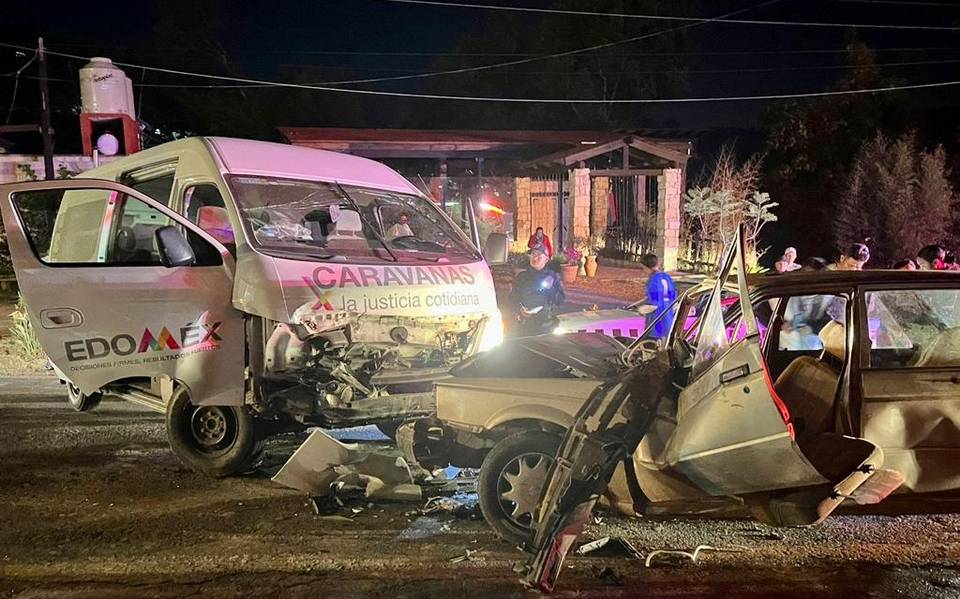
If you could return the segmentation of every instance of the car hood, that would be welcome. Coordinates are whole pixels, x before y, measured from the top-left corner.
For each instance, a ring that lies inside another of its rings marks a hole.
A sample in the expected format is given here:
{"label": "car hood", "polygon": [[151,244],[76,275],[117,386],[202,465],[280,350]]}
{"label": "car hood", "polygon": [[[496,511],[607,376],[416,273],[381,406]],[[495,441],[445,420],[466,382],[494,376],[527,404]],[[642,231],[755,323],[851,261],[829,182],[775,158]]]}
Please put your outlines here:
{"label": "car hood", "polygon": [[569,333],[537,336],[508,340],[493,350],[476,355],[451,370],[452,376],[470,378],[548,378],[570,376],[603,379],[623,368],[618,357],[627,347],[613,338],[597,333]]}
{"label": "car hood", "polygon": [[560,332],[596,332],[617,337],[638,337],[644,332],[646,321],[644,315],[626,308],[614,308],[616,309],[588,310],[558,315],[558,328]]}

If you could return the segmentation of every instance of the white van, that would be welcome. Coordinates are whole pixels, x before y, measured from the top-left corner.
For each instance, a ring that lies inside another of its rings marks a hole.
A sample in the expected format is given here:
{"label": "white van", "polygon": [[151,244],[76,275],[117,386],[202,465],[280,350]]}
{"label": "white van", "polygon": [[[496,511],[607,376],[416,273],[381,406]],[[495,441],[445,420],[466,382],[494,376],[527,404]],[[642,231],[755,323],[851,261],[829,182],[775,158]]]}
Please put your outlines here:
{"label": "white van", "polygon": [[[389,434],[404,418],[428,414],[433,409],[431,385],[462,359],[500,343],[503,333],[490,270],[481,253],[479,239],[469,237],[401,175],[379,163],[354,156],[271,143],[221,138],[191,138],[164,144],[82,174],[79,179],[7,185],[2,192],[2,217],[19,285],[40,340],[77,410],[91,409],[108,392],[166,413],[170,445],[185,465],[219,477],[243,470],[256,458],[264,437],[312,425],[331,427],[376,423]],[[491,235],[488,245],[501,261],[507,249],[504,236]]]}

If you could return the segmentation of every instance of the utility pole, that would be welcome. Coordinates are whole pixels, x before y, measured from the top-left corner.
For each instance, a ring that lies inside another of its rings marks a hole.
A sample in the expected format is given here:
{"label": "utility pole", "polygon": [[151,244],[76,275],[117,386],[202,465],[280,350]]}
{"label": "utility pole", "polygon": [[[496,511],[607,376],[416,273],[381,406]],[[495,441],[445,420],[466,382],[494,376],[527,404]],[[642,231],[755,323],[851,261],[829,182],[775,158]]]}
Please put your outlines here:
{"label": "utility pole", "polygon": [[53,156],[53,131],[51,123],[46,56],[42,36],[38,41],[38,54],[39,82],[41,101],[41,123],[40,127],[43,140],[43,148],[45,172],[45,179],[51,180],[55,178]]}

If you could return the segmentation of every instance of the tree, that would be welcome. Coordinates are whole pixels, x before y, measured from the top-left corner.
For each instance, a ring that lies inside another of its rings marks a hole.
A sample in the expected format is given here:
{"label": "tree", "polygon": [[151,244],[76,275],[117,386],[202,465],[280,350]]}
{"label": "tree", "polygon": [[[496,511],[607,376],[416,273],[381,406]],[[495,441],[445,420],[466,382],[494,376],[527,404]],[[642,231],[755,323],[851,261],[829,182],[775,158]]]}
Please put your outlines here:
{"label": "tree", "polygon": [[[731,145],[723,147],[706,173],[700,177],[701,183],[686,191],[683,207],[687,237],[696,240],[699,251],[694,263],[710,262],[720,248],[730,243],[740,224],[746,225],[746,240],[750,249],[749,262],[753,264],[766,250],[757,247],[760,232],[766,224],[778,220],[773,211],[779,204],[771,200],[769,193],[759,191],[762,156],[753,156],[740,163]],[[703,248],[711,242],[713,247],[704,261]]]}
{"label": "tree", "polygon": [[[461,37],[453,51],[463,55],[491,54],[488,64],[566,52],[578,48],[615,44],[592,51],[549,58],[511,66],[433,78],[431,91],[450,94],[452,90],[470,91],[470,95],[545,98],[598,98],[609,99],[663,96],[682,93],[685,81],[685,57],[682,53],[686,39],[684,32],[659,33],[669,25],[634,19],[586,20],[580,17],[552,15],[548,16],[496,11],[479,18],[476,30]],[[445,122],[469,128],[524,128],[581,129],[636,128],[644,113],[638,106],[605,104],[519,104],[446,102],[436,111]],[[677,13],[674,4],[661,0],[560,0],[551,4],[550,8],[626,13]],[[462,56],[452,56],[437,61],[437,71],[467,67]],[[654,33],[646,39],[621,44],[617,42]],[[477,64],[475,55],[470,65]]]}
{"label": "tree", "polygon": [[867,242],[871,249],[871,264],[878,267],[888,266],[897,260],[914,257],[921,247],[934,243],[955,247],[960,229],[960,218],[956,217],[953,209],[957,199],[949,180],[946,154],[941,146],[927,152],[921,148],[914,133],[910,132],[892,141],[880,133],[862,146],[852,166],[839,202],[834,229],[834,242],[842,249],[856,242]]}
{"label": "tree", "polygon": [[[832,251],[822,231],[837,219],[837,198],[842,196],[852,176],[852,164],[865,139],[872,139],[878,131],[894,137],[904,133],[911,118],[908,101],[902,92],[882,94],[864,94],[778,102],[766,114],[767,146],[763,178],[764,186],[781,204],[777,238],[784,244],[797,247],[802,255],[832,257]],[[883,77],[876,66],[873,53],[861,42],[855,39],[847,45],[848,72],[829,89],[838,91],[878,87],[895,84],[899,81]]]}

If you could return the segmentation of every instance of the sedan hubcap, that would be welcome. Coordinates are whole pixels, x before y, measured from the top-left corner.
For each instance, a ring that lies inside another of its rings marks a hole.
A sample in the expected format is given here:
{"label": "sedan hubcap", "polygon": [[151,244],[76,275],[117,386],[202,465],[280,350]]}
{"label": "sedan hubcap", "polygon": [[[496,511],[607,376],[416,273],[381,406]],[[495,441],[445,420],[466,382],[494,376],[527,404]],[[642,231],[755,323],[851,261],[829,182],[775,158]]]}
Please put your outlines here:
{"label": "sedan hubcap", "polygon": [[537,508],[543,486],[546,482],[548,473],[553,461],[551,456],[541,453],[533,452],[519,455],[506,464],[500,474],[498,482],[498,495],[501,508],[508,519],[515,524],[525,528],[530,526]]}

